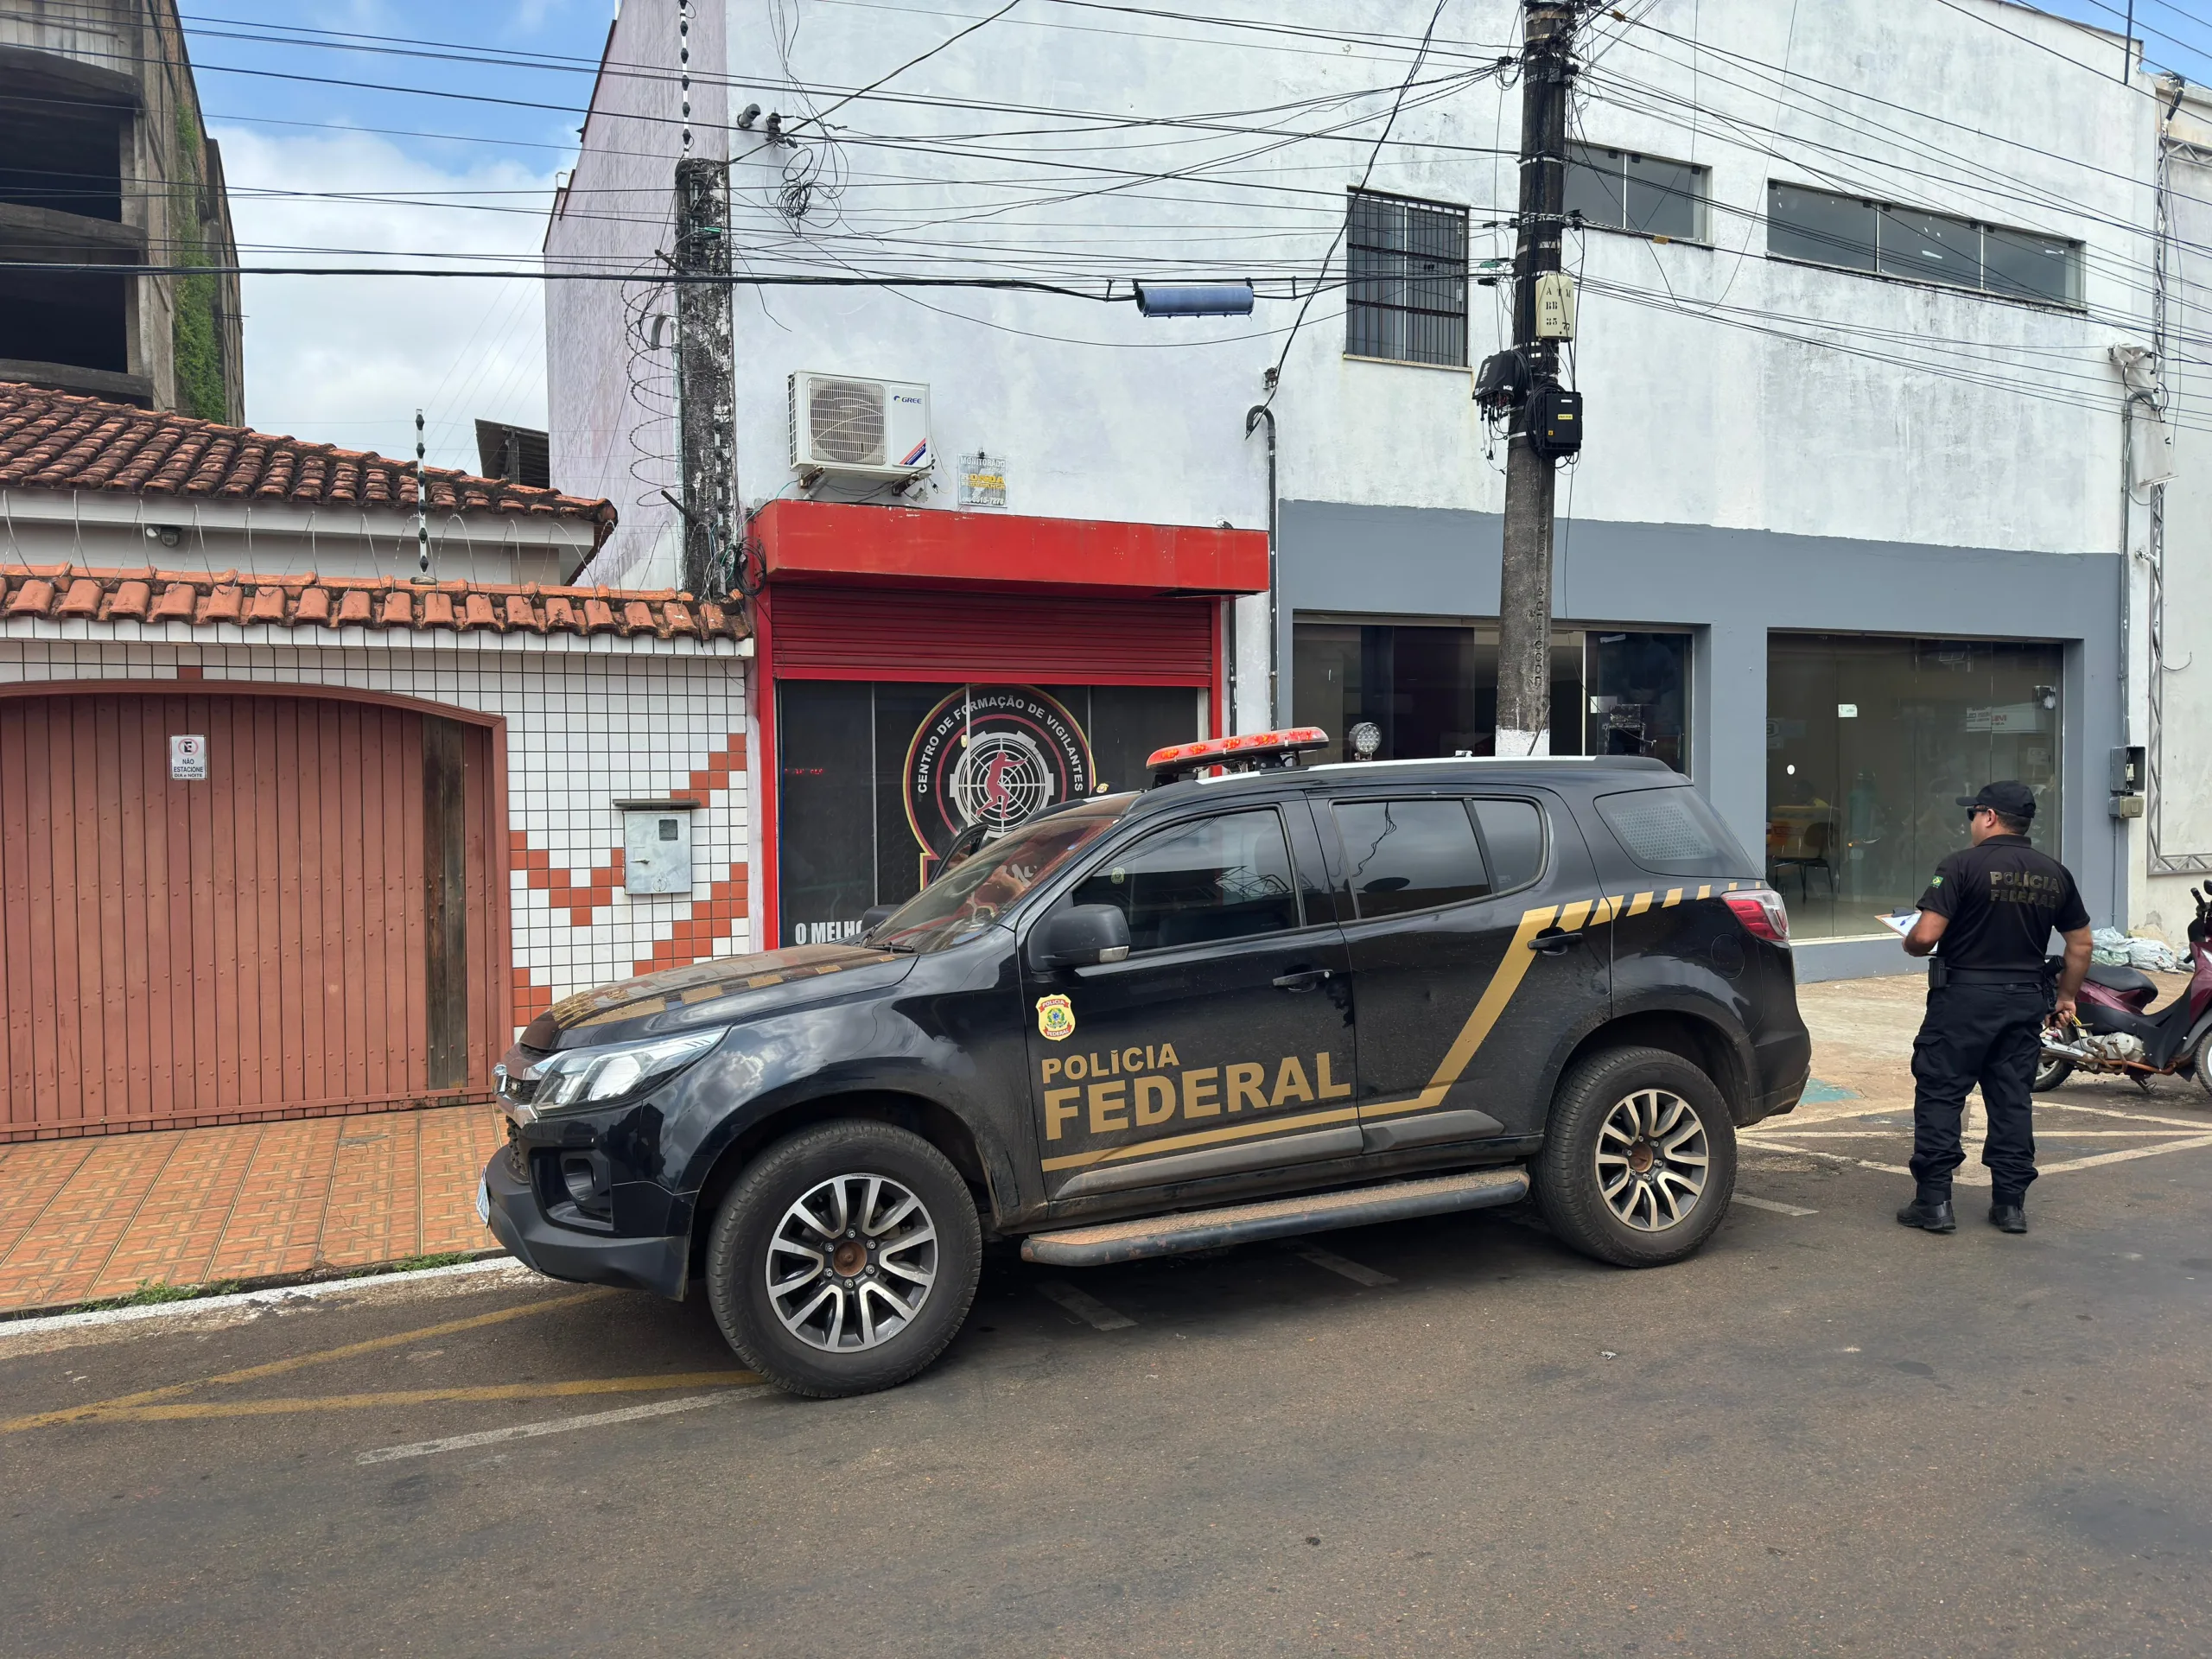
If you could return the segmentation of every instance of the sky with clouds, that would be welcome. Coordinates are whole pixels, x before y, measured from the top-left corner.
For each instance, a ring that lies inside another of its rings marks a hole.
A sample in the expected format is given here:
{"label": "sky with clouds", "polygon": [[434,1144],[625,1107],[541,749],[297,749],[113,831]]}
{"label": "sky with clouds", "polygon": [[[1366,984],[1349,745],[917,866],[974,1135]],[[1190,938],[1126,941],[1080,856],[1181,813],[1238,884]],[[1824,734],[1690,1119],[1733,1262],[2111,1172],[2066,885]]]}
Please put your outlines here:
{"label": "sky with clouds", "polygon": [[[613,0],[523,0],[523,3],[428,3],[426,0],[332,0],[308,9],[258,0],[188,0],[184,9],[197,81],[209,126],[220,145],[244,264],[454,263],[434,257],[467,253],[534,270],[555,174],[572,162],[579,117],[613,10]],[[258,429],[411,455],[415,409],[424,409],[430,459],[475,469],[474,418],[546,424],[542,294],[534,281],[249,276],[243,280],[247,420]],[[539,69],[512,62],[516,53],[567,60]],[[419,54],[458,50],[458,61]],[[321,34],[286,33],[303,21]]]}
{"label": "sky with clouds", "polygon": [[[270,0],[186,0],[184,10],[203,105],[223,152],[238,237],[245,264],[346,262],[321,250],[350,250],[356,264],[468,254],[534,267],[555,174],[572,162],[576,129],[615,0],[323,0],[309,10]],[[254,276],[244,280],[247,420],[258,428],[397,454],[412,454],[414,410],[425,410],[431,459],[474,467],[473,421],[479,417],[546,424],[542,293],[532,281]],[[2152,59],[2199,80],[2212,80],[2212,29],[2181,4],[2138,0],[2134,25]],[[2046,9],[2113,29],[2120,26],[2127,0],[2047,0]]]}

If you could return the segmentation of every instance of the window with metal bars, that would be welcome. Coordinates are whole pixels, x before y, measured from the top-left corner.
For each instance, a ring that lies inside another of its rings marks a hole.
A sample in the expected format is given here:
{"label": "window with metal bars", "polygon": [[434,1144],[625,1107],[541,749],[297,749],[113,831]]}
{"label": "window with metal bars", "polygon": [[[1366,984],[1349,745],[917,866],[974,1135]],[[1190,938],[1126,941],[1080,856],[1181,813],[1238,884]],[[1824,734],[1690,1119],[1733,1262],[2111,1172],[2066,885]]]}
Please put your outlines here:
{"label": "window with metal bars", "polygon": [[1468,212],[1463,207],[1357,190],[1349,194],[1346,355],[1460,368],[1467,365]]}

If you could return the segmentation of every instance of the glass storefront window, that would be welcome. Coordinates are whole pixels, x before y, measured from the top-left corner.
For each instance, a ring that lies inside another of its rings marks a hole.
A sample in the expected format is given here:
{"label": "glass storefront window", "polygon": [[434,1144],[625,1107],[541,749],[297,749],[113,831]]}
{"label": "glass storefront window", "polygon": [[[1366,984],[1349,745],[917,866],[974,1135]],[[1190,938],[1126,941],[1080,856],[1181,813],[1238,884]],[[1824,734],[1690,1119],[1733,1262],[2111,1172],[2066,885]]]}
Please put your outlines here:
{"label": "glass storefront window", "polygon": [[1640,754],[1658,757],[1679,772],[1688,772],[1688,702],[1690,638],[1687,633],[1596,630],[1587,634],[1587,728],[1584,753],[1591,754]]}
{"label": "glass storefront window", "polygon": [[[1494,624],[1385,623],[1300,618],[1294,623],[1293,717],[1295,724],[1320,726],[1336,742],[1335,760],[1430,758],[1493,753],[1497,702],[1497,632]],[[1688,633],[1607,630],[1554,632],[1552,652],[1552,753],[1639,753],[1658,756],[1679,771],[1688,771]]]}
{"label": "glass storefront window", "polygon": [[2062,649],[2054,645],[1775,633],[1769,634],[1767,874],[1789,906],[1793,936],[1802,938],[1880,935],[1878,913],[1912,906],[1942,856],[1967,844],[1964,810],[1955,800],[1995,779],[2018,779],[2035,791],[2039,804],[2031,840],[2044,851],[2059,855]]}
{"label": "glass storefront window", "polygon": [[875,905],[903,903],[921,890],[955,839],[972,829],[994,839],[1064,800],[1146,785],[1143,760],[1154,749],[1204,735],[1205,693],[1192,688],[818,682],[791,680],[777,683],[780,785],[778,804],[780,945],[825,943],[858,937],[861,913]]}

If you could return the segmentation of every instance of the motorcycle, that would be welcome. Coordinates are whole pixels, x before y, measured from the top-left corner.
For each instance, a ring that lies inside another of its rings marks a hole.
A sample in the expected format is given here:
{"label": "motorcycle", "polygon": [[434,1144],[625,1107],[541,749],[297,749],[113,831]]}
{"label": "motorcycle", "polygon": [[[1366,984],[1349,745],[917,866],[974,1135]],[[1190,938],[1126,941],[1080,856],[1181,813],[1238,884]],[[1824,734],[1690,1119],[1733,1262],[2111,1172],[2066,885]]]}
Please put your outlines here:
{"label": "motorcycle", "polygon": [[[2148,976],[2133,968],[2092,963],[2077,997],[2075,1020],[2064,1030],[2055,1022],[2043,1032],[2041,1057],[2032,1087],[2039,1093],[2056,1089],[2076,1070],[2131,1077],[2146,1091],[2153,1076],[2190,1076],[2209,1097],[2212,1093],[2212,882],[2201,888],[2190,890],[2197,912],[2188,930],[2192,977],[2187,988],[2164,1008],[2152,1010],[2157,987]],[[2056,982],[2063,957],[2054,954],[2046,960],[2046,973]]]}

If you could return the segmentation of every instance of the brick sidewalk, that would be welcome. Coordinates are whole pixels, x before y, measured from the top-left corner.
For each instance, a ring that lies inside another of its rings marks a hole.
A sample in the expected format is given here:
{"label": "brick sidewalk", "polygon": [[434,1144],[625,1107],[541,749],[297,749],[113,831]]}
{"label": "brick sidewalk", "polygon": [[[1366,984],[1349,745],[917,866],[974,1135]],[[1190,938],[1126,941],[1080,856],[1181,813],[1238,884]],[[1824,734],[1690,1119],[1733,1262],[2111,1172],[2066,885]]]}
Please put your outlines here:
{"label": "brick sidewalk", "polygon": [[0,1313],[127,1294],[145,1281],[182,1286],[383,1263],[420,1255],[497,1248],[474,1208],[480,1168],[503,1138],[496,1109],[484,1105],[0,1145],[0,1188],[17,1196],[0,1214]]}

